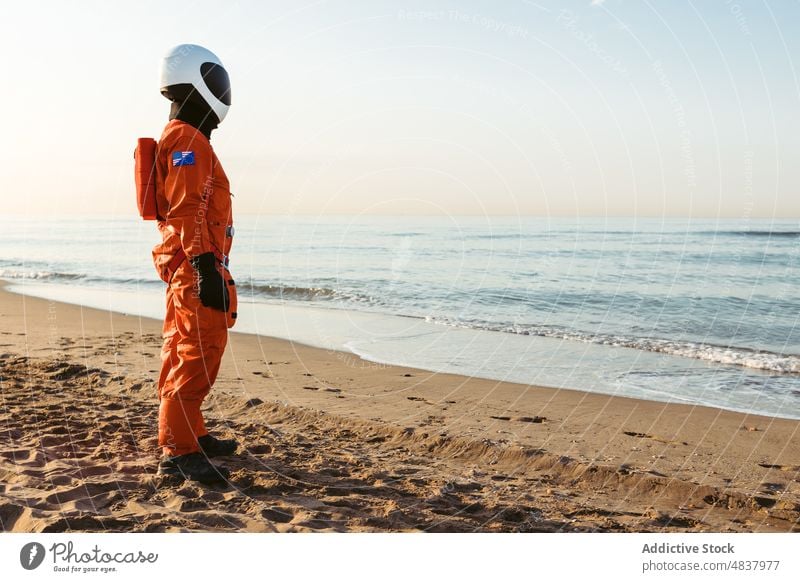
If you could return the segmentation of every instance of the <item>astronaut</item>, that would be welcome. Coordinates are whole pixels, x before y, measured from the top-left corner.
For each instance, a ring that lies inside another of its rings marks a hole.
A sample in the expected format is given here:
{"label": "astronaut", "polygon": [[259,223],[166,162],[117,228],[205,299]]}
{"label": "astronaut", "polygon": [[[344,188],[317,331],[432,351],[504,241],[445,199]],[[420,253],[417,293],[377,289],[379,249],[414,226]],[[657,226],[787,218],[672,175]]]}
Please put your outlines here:
{"label": "astronaut", "polygon": [[238,447],[237,441],[218,439],[208,433],[200,408],[216,379],[227,341],[228,329],[235,321],[235,286],[228,269],[228,257],[232,243],[233,229],[230,183],[210,143],[211,133],[226,116],[231,102],[229,75],[218,57],[201,46],[184,44],[172,48],[162,60],[160,91],[171,103],[169,120],[158,143],[155,162],[156,200],[160,218],[157,224],[163,240],[153,248],[153,260],[159,275],[168,285],[166,297],[166,315],[163,327],[162,365],[158,382],[159,410],[159,445],[164,453],[159,465],[159,474],[208,483],[228,480],[229,471],[211,462],[208,458],[233,454]]}

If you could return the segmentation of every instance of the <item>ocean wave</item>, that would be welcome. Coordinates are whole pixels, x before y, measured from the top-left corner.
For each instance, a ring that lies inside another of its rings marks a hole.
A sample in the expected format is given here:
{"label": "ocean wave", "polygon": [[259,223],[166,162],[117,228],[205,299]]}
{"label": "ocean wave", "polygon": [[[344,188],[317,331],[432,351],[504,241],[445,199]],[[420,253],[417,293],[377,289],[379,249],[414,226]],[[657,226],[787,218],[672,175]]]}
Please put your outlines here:
{"label": "ocean wave", "polygon": [[135,286],[146,286],[155,285],[159,286],[163,284],[157,277],[148,278],[116,277],[102,277],[79,273],[29,269],[30,270],[17,269],[0,269],[0,279],[17,280],[29,280],[43,283],[48,282],[56,283],[77,282],[82,285],[92,286],[103,285],[119,285],[128,287]]}
{"label": "ocean wave", "polygon": [[743,230],[739,231],[700,231],[696,234],[724,236],[738,236],[761,237],[779,237],[796,238],[800,237],[800,231],[780,231],[758,230]]}
{"label": "ocean wave", "polygon": [[[255,297],[298,301],[305,302],[336,301],[351,304],[373,305],[377,303],[376,299],[366,294],[323,286],[297,286],[237,280],[240,294],[249,292],[251,296]],[[57,283],[76,282],[82,285],[92,286],[103,285],[117,285],[125,287],[160,286],[164,284],[155,275],[151,278],[121,277],[101,277],[87,274],[18,268],[0,268],[0,278],[17,281],[26,280]]]}
{"label": "ocean wave", "polygon": [[250,291],[252,295],[268,298],[301,301],[345,301],[370,304],[376,301],[371,296],[350,291],[335,289],[327,287],[309,287],[274,284],[268,284],[248,282],[238,284],[240,290]]}
{"label": "ocean wave", "polygon": [[44,270],[27,270],[29,271],[14,269],[0,269],[0,278],[10,279],[51,280],[70,281],[83,279],[84,275],[73,273],[56,272]]}
{"label": "ocean wave", "polygon": [[528,232],[506,233],[480,234],[469,234],[459,238],[466,240],[520,240],[535,239],[551,237],[557,235],[558,233],[547,231],[542,231],[540,232]]}
{"label": "ocean wave", "polygon": [[764,371],[783,374],[800,374],[800,356],[764,351],[759,351],[743,347],[725,346],[704,343],[679,341],[657,338],[629,337],[613,335],[594,334],[555,327],[524,325],[512,325],[484,322],[469,322],[429,316],[424,319],[431,323],[456,327],[553,338],[653,352]]}
{"label": "ocean wave", "polygon": [[547,238],[575,241],[587,240],[591,237],[625,237],[633,239],[637,239],[645,237],[670,239],[675,238],[687,239],[693,236],[730,236],[800,238],[800,231],[794,230],[694,230],[690,229],[680,230],[621,230],[588,229],[579,231],[545,230],[532,232],[528,230],[511,233],[494,233],[468,234],[462,238],[466,240],[493,240],[516,239],[521,240]]}

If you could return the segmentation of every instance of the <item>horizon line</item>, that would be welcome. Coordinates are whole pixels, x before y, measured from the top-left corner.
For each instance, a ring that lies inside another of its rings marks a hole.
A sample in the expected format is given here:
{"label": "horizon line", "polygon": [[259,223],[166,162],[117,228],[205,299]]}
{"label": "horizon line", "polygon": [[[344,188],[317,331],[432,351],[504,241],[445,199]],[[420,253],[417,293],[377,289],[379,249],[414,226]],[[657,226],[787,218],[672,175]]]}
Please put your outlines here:
{"label": "horizon line", "polygon": [[[508,214],[503,213],[477,214],[462,214],[454,213],[448,214],[396,213],[370,213],[366,214],[342,212],[315,213],[309,212],[280,213],[243,211],[236,211],[236,216],[307,217],[379,217],[412,218],[517,218],[586,219],[650,219],[673,220],[712,220],[716,219],[735,220],[800,220],[800,215],[794,216],[775,216],[763,215],[741,216],[710,215],[708,214],[692,215],[624,214],[536,214],[530,213]],[[139,219],[135,211],[122,213],[108,212],[96,212],[88,213],[72,210],[54,212],[50,215],[43,215],[39,212],[7,212],[3,214],[7,218],[52,218],[60,215],[66,217],[92,217],[99,218],[108,217],[121,218],[129,216],[133,219]]]}

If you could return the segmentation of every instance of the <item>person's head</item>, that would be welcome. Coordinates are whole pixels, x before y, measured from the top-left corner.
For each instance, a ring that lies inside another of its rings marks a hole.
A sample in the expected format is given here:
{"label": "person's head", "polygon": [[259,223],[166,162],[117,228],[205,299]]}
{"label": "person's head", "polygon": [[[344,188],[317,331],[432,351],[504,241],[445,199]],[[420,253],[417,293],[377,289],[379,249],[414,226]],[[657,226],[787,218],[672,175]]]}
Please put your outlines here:
{"label": "person's head", "polygon": [[227,115],[231,102],[230,80],[227,72],[219,58],[206,48],[191,44],[181,44],[169,50],[162,60],[160,92],[172,102],[170,119],[180,119],[191,124],[208,136]]}

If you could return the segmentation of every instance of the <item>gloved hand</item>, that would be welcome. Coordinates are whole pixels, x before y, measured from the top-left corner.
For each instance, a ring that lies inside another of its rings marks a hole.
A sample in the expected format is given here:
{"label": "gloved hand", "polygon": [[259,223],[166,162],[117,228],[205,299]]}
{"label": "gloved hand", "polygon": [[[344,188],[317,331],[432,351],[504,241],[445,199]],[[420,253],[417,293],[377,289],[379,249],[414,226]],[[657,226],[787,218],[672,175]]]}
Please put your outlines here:
{"label": "gloved hand", "polygon": [[229,303],[229,296],[227,286],[222,276],[217,268],[217,261],[213,252],[208,252],[191,259],[191,265],[195,269],[198,279],[197,283],[199,296],[201,301],[204,306],[216,309],[224,312],[227,311]]}

